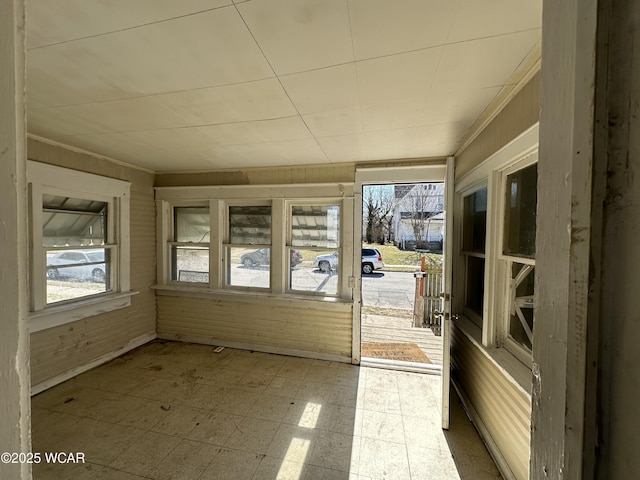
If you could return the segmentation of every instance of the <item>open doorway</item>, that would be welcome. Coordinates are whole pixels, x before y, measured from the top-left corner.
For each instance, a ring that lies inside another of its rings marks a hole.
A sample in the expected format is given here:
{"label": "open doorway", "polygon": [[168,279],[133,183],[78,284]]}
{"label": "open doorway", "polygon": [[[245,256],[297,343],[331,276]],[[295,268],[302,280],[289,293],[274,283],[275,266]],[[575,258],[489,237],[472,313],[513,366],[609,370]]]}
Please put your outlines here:
{"label": "open doorway", "polygon": [[361,346],[361,362],[383,366],[438,373],[442,370],[443,348],[440,323],[444,234],[445,230],[444,201],[444,182],[404,183],[366,184],[362,186],[362,219]]}

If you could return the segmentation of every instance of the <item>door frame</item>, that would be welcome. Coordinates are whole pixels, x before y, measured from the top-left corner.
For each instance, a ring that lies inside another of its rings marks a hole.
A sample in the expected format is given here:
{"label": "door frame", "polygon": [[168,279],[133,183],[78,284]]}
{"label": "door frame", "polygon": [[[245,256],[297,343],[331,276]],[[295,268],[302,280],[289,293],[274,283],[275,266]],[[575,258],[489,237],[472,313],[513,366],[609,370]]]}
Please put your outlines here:
{"label": "door frame", "polygon": [[413,166],[391,167],[357,168],[355,172],[353,228],[353,274],[348,280],[353,289],[352,364],[361,364],[361,312],[362,302],[361,287],[362,281],[360,265],[361,261],[362,229],[363,218],[362,214],[363,198],[362,200],[363,185],[405,184],[412,183],[445,182],[446,176],[446,160],[439,161]]}

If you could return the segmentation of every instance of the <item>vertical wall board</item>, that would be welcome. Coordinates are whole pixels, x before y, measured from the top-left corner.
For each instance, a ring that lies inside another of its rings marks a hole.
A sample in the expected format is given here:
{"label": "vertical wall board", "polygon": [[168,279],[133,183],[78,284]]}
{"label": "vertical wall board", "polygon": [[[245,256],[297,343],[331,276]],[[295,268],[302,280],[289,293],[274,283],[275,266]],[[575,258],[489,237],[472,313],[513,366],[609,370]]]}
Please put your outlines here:
{"label": "vertical wall board", "polygon": [[[25,81],[25,0],[7,0],[0,3],[0,107],[0,199],[0,290],[2,297],[0,308],[0,452],[27,452],[31,451],[30,438],[29,366],[28,333],[27,265],[26,180]],[[31,479],[31,470],[28,462],[18,463],[0,462],[0,479]]]}
{"label": "vertical wall board", "polygon": [[39,141],[30,139],[27,146],[28,158],[32,160],[119,179],[131,182],[130,222],[130,256],[131,260],[130,277],[131,290],[139,292],[130,299],[132,306],[31,334],[32,385],[36,385],[81,367],[125,347],[136,339],[155,335],[156,315],[155,294],[151,287],[156,283],[156,254],[155,207],[153,185],[154,178],[153,174],[73,151]]}
{"label": "vertical wall board", "polygon": [[596,94],[598,109],[596,118],[598,131],[594,162],[598,177],[594,180],[605,184],[605,195],[602,199],[604,227],[602,231],[593,231],[593,237],[601,242],[600,334],[599,393],[597,408],[599,436],[597,478],[616,480],[638,477],[640,470],[640,444],[638,400],[640,396],[640,310],[638,306],[638,288],[640,276],[640,187],[637,182],[640,177],[640,62],[638,51],[640,40],[640,6],[637,1],[626,0],[600,1],[598,31],[602,36],[599,43]]}
{"label": "vertical wall board", "polygon": [[268,347],[275,349],[293,350],[351,357],[352,327],[352,308],[347,308],[342,311],[332,311],[323,309],[320,302],[317,309],[309,307],[307,303],[299,305],[284,306],[278,305],[270,306],[268,298],[263,302],[244,302],[240,301],[172,296],[164,293],[158,296],[158,336],[162,338],[198,338],[202,340],[215,340],[221,344],[228,343]]}
{"label": "vertical wall board", "polygon": [[462,387],[465,395],[486,429],[484,433],[490,436],[489,449],[493,444],[499,450],[491,452],[494,457],[502,457],[510,470],[508,478],[523,480],[529,479],[530,414],[531,408],[530,398],[515,386],[495,364],[469,340],[465,334],[453,324],[451,349],[452,353],[452,378],[455,384]]}

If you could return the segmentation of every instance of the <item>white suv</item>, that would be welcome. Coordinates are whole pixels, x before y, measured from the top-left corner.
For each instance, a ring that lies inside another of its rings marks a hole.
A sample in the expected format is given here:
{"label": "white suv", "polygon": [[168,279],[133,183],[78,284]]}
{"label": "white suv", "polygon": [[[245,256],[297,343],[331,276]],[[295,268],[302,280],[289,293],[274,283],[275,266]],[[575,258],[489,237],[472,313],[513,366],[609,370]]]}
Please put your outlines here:
{"label": "white suv", "polygon": [[361,266],[363,274],[370,274],[375,270],[382,269],[384,265],[380,251],[374,248],[362,248],[362,266]]}

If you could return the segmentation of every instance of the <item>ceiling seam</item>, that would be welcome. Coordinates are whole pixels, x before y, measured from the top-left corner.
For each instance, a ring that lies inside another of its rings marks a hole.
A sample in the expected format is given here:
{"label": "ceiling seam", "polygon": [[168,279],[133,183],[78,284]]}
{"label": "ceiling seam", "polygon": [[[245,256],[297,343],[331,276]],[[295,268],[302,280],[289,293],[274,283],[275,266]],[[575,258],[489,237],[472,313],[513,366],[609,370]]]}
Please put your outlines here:
{"label": "ceiling seam", "polygon": [[88,36],[71,39],[26,49],[29,51],[33,51],[80,41],[119,33],[127,31],[168,22],[178,19],[186,18],[208,12],[231,7],[235,5],[231,4],[212,8],[164,19],[119,29]]}
{"label": "ceiling seam", "polygon": [[267,56],[239,10],[236,4],[233,4],[240,18],[254,41],[274,75],[295,111],[297,112],[298,116],[322,153],[327,162],[332,163],[327,154],[318,141],[318,140],[303,117],[284,86],[281,80]]}

